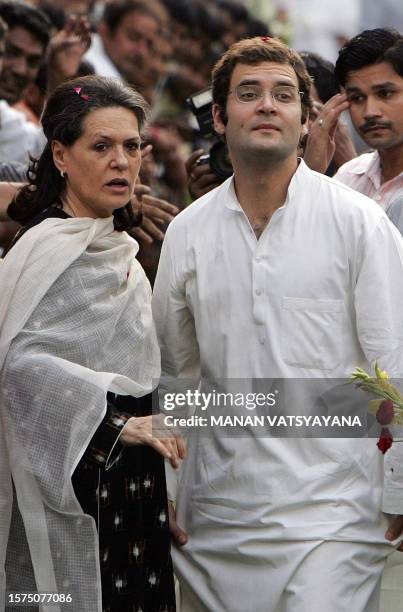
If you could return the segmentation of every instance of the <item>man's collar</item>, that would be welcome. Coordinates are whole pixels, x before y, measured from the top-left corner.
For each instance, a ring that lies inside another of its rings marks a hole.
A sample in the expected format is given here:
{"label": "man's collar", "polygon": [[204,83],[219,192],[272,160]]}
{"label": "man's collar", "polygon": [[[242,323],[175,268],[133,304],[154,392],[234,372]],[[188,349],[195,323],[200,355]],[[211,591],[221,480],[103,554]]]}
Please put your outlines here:
{"label": "man's collar", "polygon": [[[302,158],[298,158],[298,166],[290,181],[287,192],[287,196],[283,206],[287,205],[294,194],[294,193],[298,193],[298,184],[309,174],[309,170]],[[222,188],[224,189],[223,194],[225,198],[225,206],[229,209],[243,212],[243,210],[236,195],[235,188],[234,175],[222,184]]]}

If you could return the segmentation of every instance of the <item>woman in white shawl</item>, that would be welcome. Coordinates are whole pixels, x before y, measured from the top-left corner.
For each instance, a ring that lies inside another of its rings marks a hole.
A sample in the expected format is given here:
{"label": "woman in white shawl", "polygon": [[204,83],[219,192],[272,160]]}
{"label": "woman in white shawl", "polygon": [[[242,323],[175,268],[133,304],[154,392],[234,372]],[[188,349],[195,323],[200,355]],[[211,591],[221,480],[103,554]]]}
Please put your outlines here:
{"label": "woman in white shawl", "polygon": [[147,116],[146,104],[139,94],[117,81],[91,76],[64,83],[48,99],[41,123],[48,141],[41,157],[32,164],[28,182],[8,209],[11,217],[25,225],[0,267],[0,363],[1,369],[0,419],[0,608],[19,601],[17,593],[38,593],[23,602],[42,603],[41,610],[67,610],[78,612],[122,611],[170,612],[175,609],[169,541],[163,457],[176,466],[184,454],[182,440],[174,437],[163,439],[153,435],[149,394],[158,382],[160,358],[151,316],[149,283],[135,257],[139,245],[123,231],[135,222],[130,202],[141,159],[139,134]]}

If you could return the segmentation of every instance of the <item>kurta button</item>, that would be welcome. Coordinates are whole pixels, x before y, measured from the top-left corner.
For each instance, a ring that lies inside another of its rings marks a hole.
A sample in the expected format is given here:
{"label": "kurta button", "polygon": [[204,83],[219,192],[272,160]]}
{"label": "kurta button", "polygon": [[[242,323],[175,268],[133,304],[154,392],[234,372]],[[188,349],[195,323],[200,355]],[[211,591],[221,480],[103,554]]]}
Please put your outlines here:
{"label": "kurta button", "polygon": [[265,343],[265,339],[262,335],[259,339],[260,344],[264,344]]}
{"label": "kurta button", "polygon": [[259,296],[260,296],[262,292],[261,289],[256,289],[255,292],[256,295]]}

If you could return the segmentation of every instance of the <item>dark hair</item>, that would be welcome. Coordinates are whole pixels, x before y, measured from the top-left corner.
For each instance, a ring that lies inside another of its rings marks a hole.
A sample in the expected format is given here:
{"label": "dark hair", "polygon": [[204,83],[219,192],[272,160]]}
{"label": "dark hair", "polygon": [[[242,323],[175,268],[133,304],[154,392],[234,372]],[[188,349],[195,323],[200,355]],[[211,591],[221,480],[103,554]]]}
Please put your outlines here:
{"label": "dark hair", "polygon": [[8,30],[8,27],[4,20],[0,17],[0,41],[2,41],[5,37],[6,34]]}
{"label": "dark hair", "polygon": [[107,2],[104,9],[102,20],[111,32],[115,31],[125,16],[133,12],[143,13],[153,17],[160,27],[164,26],[166,22],[167,16],[165,9],[158,0],[118,0]]}
{"label": "dark hair", "polygon": [[66,22],[66,14],[63,9],[60,8],[51,3],[51,0],[41,0],[37,5],[38,9],[40,9],[48,18],[54,27],[58,31],[63,29]]}
{"label": "dark hair", "polygon": [[36,8],[28,4],[21,2],[14,1],[12,2],[0,2],[0,15],[6,23],[10,29],[17,27],[21,27],[27,30],[45,47],[47,47],[50,37],[51,22],[43,12]]}
{"label": "dark hair", "polygon": [[266,23],[259,19],[253,18],[252,17],[247,20],[246,24],[246,31],[244,36],[245,38],[249,37],[266,36],[271,36],[270,30]]}
{"label": "dark hair", "polygon": [[244,5],[239,2],[230,1],[226,0],[218,0],[217,5],[223,10],[227,12],[235,23],[243,22],[247,21],[250,15],[248,9]]}
{"label": "dark hair", "polygon": [[308,72],[312,79],[320,99],[322,103],[326,103],[333,96],[340,92],[340,88],[334,73],[334,65],[329,61],[317,54],[303,51],[299,53],[306,66]]}
{"label": "dark hair", "polygon": [[243,39],[233,44],[220,59],[216,64],[212,73],[212,92],[213,102],[219,106],[222,120],[225,124],[227,120],[226,107],[231,77],[235,67],[239,63],[250,65],[255,65],[265,62],[274,62],[282,64],[289,64],[294,70],[297,76],[299,88],[303,93],[301,102],[302,106],[302,124],[306,121],[312,105],[310,94],[311,80],[304,63],[298,53],[290,48],[279,39],[266,37],[257,37],[249,39]]}
{"label": "dark hair", "polygon": [[[371,30],[366,30],[361,33],[350,40],[340,49],[337,61],[335,67],[335,74],[337,79],[342,86],[345,86],[348,73],[365,67],[371,65],[385,61],[391,63],[395,71],[401,76],[403,76],[403,61],[402,46],[403,36],[395,30],[387,28],[378,28]],[[396,45],[396,52],[393,51]]]}
{"label": "dark hair", "polygon": [[[56,88],[48,99],[42,117],[42,124],[47,143],[39,159],[32,159],[27,175],[29,185],[22,187],[8,208],[8,215],[13,219],[23,224],[35,217],[38,213],[59,202],[65,187],[65,181],[54,164],[51,143],[56,140],[67,146],[71,146],[82,134],[84,120],[90,113],[100,108],[121,107],[128,109],[136,115],[140,131],[148,118],[148,106],[142,96],[133,89],[116,79],[94,76],[85,76],[68,81]],[[130,202],[125,206],[114,211],[115,229],[122,231],[134,225],[135,217]],[[81,87],[80,95],[74,90]]]}
{"label": "dark hair", "polygon": [[196,13],[194,9],[194,2],[190,3],[185,0],[162,0],[163,4],[169,15],[171,19],[184,25],[188,27],[197,27],[197,17]]}

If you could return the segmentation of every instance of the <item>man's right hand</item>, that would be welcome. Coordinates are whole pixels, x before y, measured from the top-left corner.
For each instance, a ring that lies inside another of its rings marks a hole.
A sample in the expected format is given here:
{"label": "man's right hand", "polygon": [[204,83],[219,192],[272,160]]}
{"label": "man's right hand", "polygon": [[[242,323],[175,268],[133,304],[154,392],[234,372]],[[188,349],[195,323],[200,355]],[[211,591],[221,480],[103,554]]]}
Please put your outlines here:
{"label": "man's right hand", "polygon": [[348,109],[349,103],[345,94],[337,94],[331,98],[317,111],[315,120],[310,123],[309,131],[304,153],[304,161],[311,169],[321,173],[325,173],[332,159],[336,148],[335,136],[338,125],[338,121],[342,112]]}
{"label": "man's right hand", "polygon": [[182,546],[186,544],[188,540],[187,534],[177,525],[176,520],[176,515],[174,507],[172,502],[168,500],[169,523],[169,527],[171,535],[173,540],[177,545]]}

